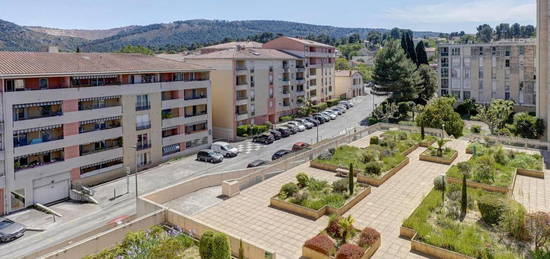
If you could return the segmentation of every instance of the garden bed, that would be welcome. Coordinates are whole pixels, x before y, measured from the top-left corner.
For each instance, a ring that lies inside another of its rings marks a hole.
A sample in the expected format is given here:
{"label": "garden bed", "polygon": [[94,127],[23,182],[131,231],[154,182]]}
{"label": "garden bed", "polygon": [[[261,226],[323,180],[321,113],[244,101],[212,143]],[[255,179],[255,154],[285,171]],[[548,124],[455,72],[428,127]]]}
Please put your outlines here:
{"label": "garden bed", "polygon": [[[467,212],[464,217],[460,212],[461,186],[456,184],[449,184],[445,193],[445,201],[442,200],[442,191],[434,188],[424,199],[411,215],[404,222],[400,230],[400,235],[411,240],[411,250],[439,258],[522,258],[529,252],[529,247],[525,241],[523,235],[522,228],[513,228],[499,222],[524,222],[525,209],[518,203],[509,199],[505,195],[497,194],[474,188],[467,188],[468,197]],[[487,208],[487,204],[502,204],[501,214],[494,216]]]}
{"label": "garden bed", "polygon": [[458,156],[458,152],[455,150],[447,148],[443,150],[443,154],[441,157],[436,154],[437,153],[437,149],[433,147],[429,147],[427,150],[420,154],[419,158],[421,161],[425,161],[443,164],[450,165]]}
{"label": "garden bed", "polygon": [[355,258],[367,259],[372,257],[381,245],[381,237],[379,232],[371,228],[366,228],[361,231],[357,229],[353,226],[354,220],[352,216],[344,218],[334,215],[330,217],[328,225],[320,234],[306,241],[302,248],[302,257],[313,259]]}
{"label": "garden bed", "polygon": [[[349,196],[348,186],[336,187],[337,183],[332,183],[332,187],[325,181],[320,181],[313,178],[308,178],[309,183],[300,185],[303,186],[289,195],[283,193],[287,192],[285,186],[294,184],[291,183],[284,185],[279,193],[270,199],[270,206],[285,211],[304,217],[316,220],[324,215],[342,215],[370,194],[371,190],[370,186],[359,184],[355,184],[354,193]],[[299,180],[299,175],[304,175],[299,173],[297,177]],[[348,179],[341,179],[347,182]]]}
{"label": "garden bed", "polygon": [[366,183],[377,187],[381,185],[394,175],[400,170],[408,164],[410,160],[407,156],[403,161],[391,169],[385,172],[384,172],[379,176],[375,176],[363,174],[358,174],[357,176],[358,182],[362,183]]}

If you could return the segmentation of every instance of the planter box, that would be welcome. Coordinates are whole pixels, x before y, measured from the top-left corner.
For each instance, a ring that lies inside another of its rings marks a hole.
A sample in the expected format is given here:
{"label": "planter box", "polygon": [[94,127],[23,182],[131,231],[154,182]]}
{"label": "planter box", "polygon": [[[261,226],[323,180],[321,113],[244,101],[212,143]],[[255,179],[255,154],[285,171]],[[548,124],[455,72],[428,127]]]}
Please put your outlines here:
{"label": "planter box", "polygon": [[350,200],[349,200],[340,208],[334,208],[329,206],[325,206],[318,210],[307,208],[302,206],[278,199],[278,195],[273,196],[270,200],[270,206],[285,211],[304,217],[316,220],[324,215],[330,215],[335,214],[341,216],[371,193],[371,187],[367,186],[362,186],[366,188]]}
{"label": "planter box", "polygon": [[357,177],[357,181],[363,183],[367,183],[374,186],[378,186],[377,187],[381,185],[409,163],[410,160],[407,156],[402,162],[395,167],[386,172],[382,174],[383,176],[379,178],[372,177],[363,175],[363,174],[358,173]]}
{"label": "planter box", "polygon": [[349,170],[346,168],[335,165],[330,164],[321,162],[315,160],[311,160],[310,163],[310,167],[311,167],[327,171],[336,172],[337,169],[342,169]]}
{"label": "planter box", "polygon": [[[512,176],[512,182],[510,186],[508,187],[493,186],[491,185],[475,182],[467,180],[467,185],[468,187],[477,188],[492,192],[497,192],[509,195],[511,195],[514,189],[517,172],[517,169]],[[451,177],[446,177],[448,183],[453,183],[460,184],[462,183],[462,179],[458,179]]]}
{"label": "planter box", "polygon": [[418,240],[416,232],[411,241],[411,250],[414,251],[419,252],[423,254],[438,258],[453,259],[474,259],[474,257],[467,256],[459,253],[442,248],[431,245]]}
{"label": "planter box", "polygon": [[427,148],[433,145],[436,141],[437,140],[426,140],[428,141],[420,142],[419,145],[421,147],[425,147]]}
{"label": "planter box", "polygon": [[[302,246],[302,258],[315,259],[333,259],[336,257],[323,254],[305,246]],[[366,250],[361,258],[362,259],[368,259],[372,257],[376,252],[379,248],[381,244],[381,238]]]}
{"label": "planter box", "polygon": [[400,229],[400,235],[401,237],[405,237],[409,240],[413,240],[412,239],[416,234],[417,233],[413,229],[403,226],[401,226]]}
{"label": "planter box", "polygon": [[545,172],[536,170],[524,169],[518,168],[517,170],[517,174],[520,175],[522,175],[532,177],[544,179],[544,173]]}
{"label": "planter box", "polygon": [[443,164],[448,165],[452,164],[452,162],[458,157],[458,153],[456,150],[450,158],[446,159],[442,157],[440,157],[428,155],[424,154],[427,152],[430,152],[430,150],[426,150],[426,151],[421,154],[420,154],[419,158],[421,161],[425,161]]}
{"label": "planter box", "polygon": [[402,152],[402,154],[406,156],[408,155],[417,149],[420,146],[417,144],[415,145],[414,145],[408,149]]}

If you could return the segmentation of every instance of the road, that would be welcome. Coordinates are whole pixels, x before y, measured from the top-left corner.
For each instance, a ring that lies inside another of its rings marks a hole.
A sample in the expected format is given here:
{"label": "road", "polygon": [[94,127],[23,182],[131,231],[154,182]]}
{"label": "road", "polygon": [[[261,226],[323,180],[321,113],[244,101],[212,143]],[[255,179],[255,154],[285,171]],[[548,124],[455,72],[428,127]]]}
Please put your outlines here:
{"label": "road", "polygon": [[[73,203],[67,205],[63,208],[72,207],[77,216],[48,225],[45,231],[37,233],[28,232],[24,237],[7,244],[0,245],[0,258],[18,258],[32,253],[80,235],[105,224],[115,218],[126,215],[131,215],[135,213],[135,184],[133,175],[129,180],[130,191],[127,195],[119,195],[127,192],[127,179],[123,178],[94,187],[96,193],[94,197],[99,201],[99,205],[78,215],[82,205]],[[227,159],[218,164],[212,164],[195,161],[195,156],[190,156],[152,168],[140,173],[138,177],[139,195],[200,175],[208,173],[240,169],[245,168],[248,163],[257,159],[270,160],[273,153],[281,149],[290,149],[294,143],[299,142],[315,143],[318,131],[314,128],[280,140],[270,145],[257,145],[249,140],[231,144],[239,147],[241,151],[238,157]],[[353,98],[354,107],[335,119],[318,127],[320,140],[337,136],[343,134],[347,131],[360,126],[360,122],[366,118],[372,111],[374,104],[378,104],[386,98],[369,95]],[[120,197],[113,199],[115,191]]]}

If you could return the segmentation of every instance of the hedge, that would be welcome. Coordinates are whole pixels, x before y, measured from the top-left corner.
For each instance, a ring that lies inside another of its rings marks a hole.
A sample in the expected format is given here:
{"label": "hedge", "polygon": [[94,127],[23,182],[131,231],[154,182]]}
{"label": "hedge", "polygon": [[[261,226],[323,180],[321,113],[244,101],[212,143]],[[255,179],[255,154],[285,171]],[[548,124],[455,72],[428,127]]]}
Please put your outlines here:
{"label": "hedge", "polygon": [[269,125],[242,125],[237,127],[237,136],[241,137],[245,137],[253,135],[257,135],[262,133],[268,131],[270,127]]}

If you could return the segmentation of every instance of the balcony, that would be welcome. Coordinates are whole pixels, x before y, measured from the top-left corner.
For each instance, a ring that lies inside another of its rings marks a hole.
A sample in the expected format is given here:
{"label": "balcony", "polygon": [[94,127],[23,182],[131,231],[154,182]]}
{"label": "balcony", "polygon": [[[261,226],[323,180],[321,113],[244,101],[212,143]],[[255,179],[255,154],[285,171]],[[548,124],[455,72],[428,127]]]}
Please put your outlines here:
{"label": "balcony", "polygon": [[63,126],[57,126],[59,127],[36,129],[30,129],[23,132],[14,132],[14,147],[19,147],[49,142],[63,139]]}
{"label": "balcony", "polygon": [[146,122],[144,123],[140,123],[136,124],[136,129],[137,131],[146,130],[151,128],[151,124],[150,122]]}
{"label": "balcony", "polygon": [[120,169],[122,169],[124,165],[123,164],[123,158],[119,158],[109,161],[93,164],[88,165],[80,167],[80,176],[83,178],[89,177],[100,174]]}
{"label": "balcony", "polygon": [[84,121],[80,122],[79,132],[80,134],[92,132],[96,131],[100,131],[112,129],[121,127],[121,119],[120,117],[118,118],[108,119],[104,119],[88,121]]}
{"label": "balcony", "polygon": [[184,100],[188,101],[191,100],[205,99],[207,98],[207,94],[205,93],[203,94],[189,95],[185,95]]}
{"label": "balcony", "polygon": [[26,170],[34,168],[41,167],[60,162],[64,162],[64,152],[62,148],[57,150],[52,150],[45,152],[18,157],[15,158],[14,163],[14,168],[15,172]]}
{"label": "balcony", "polygon": [[118,137],[120,138],[104,140],[96,142],[80,145],[80,156],[84,156],[109,150],[120,148],[122,147],[122,137]]}
{"label": "balcony", "polygon": [[142,143],[138,142],[136,146],[136,149],[139,151],[151,148],[151,143]]}
{"label": "balcony", "polygon": [[138,104],[140,105],[136,105],[136,111],[139,111],[150,110],[151,108],[150,104]]}
{"label": "balcony", "polygon": [[106,108],[115,107],[121,106],[120,97],[121,96],[114,96],[110,97],[92,98],[80,99],[79,102],[79,111],[88,110],[102,109]]}
{"label": "balcony", "polygon": [[56,102],[37,103],[31,104],[26,104],[14,105],[13,112],[13,117],[14,121],[19,121],[35,119],[52,117],[57,116],[62,116],[63,114],[61,106],[61,100]]}

